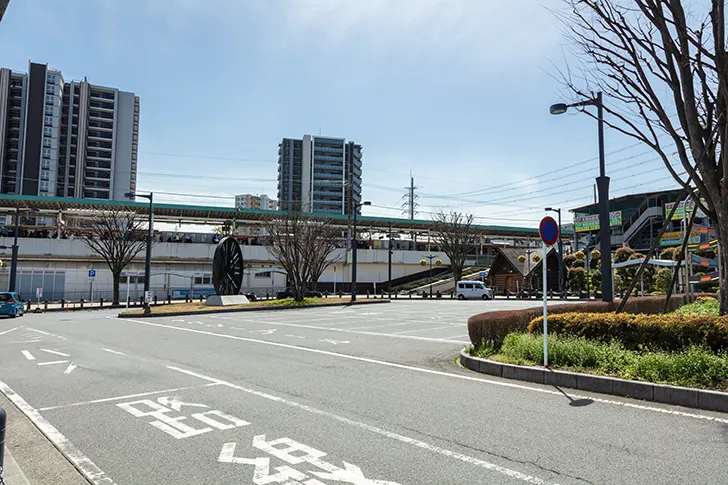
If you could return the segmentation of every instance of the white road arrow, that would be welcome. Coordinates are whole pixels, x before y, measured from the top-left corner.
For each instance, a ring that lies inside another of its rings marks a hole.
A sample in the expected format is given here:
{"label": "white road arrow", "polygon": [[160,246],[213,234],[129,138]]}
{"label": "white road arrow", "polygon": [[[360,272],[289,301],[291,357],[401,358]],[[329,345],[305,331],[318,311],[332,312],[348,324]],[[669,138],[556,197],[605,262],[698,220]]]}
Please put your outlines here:
{"label": "white road arrow", "polygon": [[278,329],[269,329],[265,330],[262,330],[252,331],[249,333],[259,333],[263,335],[269,335],[274,333],[278,331]]}
{"label": "white road arrow", "polygon": [[351,342],[349,341],[340,341],[332,339],[324,339],[322,340],[319,342],[330,343],[334,345],[341,344],[348,344]]}
{"label": "white road arrow", "polygon": [[325,480],[349,483],[357,485],[399,485],[398,483],[389,481],[367,479],[363,474],[361,469],[357,466],[343,461],[345,469],[337,468],[330,473],[308,471],[313,475]]}
{"label": "white road arrow", "polygon": [[186,403],[181,401],[174,397],[168,397],[161,397],[157,400],[161,405],[169,407],[176,411],[180,411],[183,406],[191,407],[208,408],[210,407],[204,404],[192,403]]}
{"label": "white road arrow", "polygon": [[64,374],[70,374],[77,366],[72,363],[68,365],[68,366],[64,372]]}

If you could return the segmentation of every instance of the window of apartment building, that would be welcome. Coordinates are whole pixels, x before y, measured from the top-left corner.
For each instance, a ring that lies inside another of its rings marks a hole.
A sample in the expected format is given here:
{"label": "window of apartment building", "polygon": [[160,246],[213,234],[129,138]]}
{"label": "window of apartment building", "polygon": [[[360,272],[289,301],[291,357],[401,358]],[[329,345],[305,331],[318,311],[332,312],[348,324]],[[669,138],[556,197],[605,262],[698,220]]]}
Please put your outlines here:
{"label": "window of apartment building", "polygon": [[133,172],[130,174],[131,180],[135,180],[136,178],[136,174],[137,173]]}
{"label": "window of apartment building", "polygon": [[56,94],[56,91],[55,86],[49,85],[46,88],[46,93],[48,94],[52,94],[52,95]]}
{"label": "window of apartment building", "polygon": [[132,153],[132,160],[136,160],[137,159],[137,155],[136,153]]}
{"label": "window of apartment building", "polygon": [[135,150],[137,150],[138,146],[137,148],[137,143],[133,143],[132,145],[132,149]]}
{"label": "window of apartment building", "polygon": [[135,162],[132,162],[131,166],[131,170],[135,172],[137,167]]}
{"label": "window of apartment building", "polygon": [[138,132],[138,125],[139,124],[135,123],[133,125],[133,130],[136,132]]}
{"label": "window of apartment building", "polygon": [[45,99],[46,103],[49,104],[54,104],[55,100],[55,97],[50,95],[47,95]]}
{"label": "window of apartment building", "polygon": [[46,148],[42,150],[42,156],[45,158],[51,158],[51,150]]}
{"label": "window of apartment building", "polygon": [[194,280],[194,284],[197,285],[208,285],[212,284],[211,277],[209,276],[203,276],[201,277],[195,277]]}
{"label": "window of apartment building", "polygon": [[56,75],[52,74],[49,74],[47,77],[47,82],[51,84],[55,84],[57,80],[57,79]]}
{"label": "window of apartment building", "polygon": [[47,126],[53,126],[54,120],[52,116],[45,116],[44,119],[44,124]]}
{"label": "window of apartment building", "polygon": [[48,192],[49,190],[49,182],[47,181],[41,181],[39,185],[40,192]]}
{"label": "window of apartment building", "polygon": [[48,137],[52,137],[53,135],[53,129],[50,127],[44,127],[44,136]]}
{"label": "window of apartment building", "polygon": [[45,180],[46,181],[50,180],[50,172],[47,170],[41,170],[41,180]]}
{"label": "window of apartment building", "polygon": [[50,169],[51,165],[51,161],[47,159],[42,159],[41,162],[41,168],[46,169]]}
{"label": "window of apartment building", "polygon": [[138,135],[136,134],[133,135],[133,140],[136,141],[138,140]]}
{"label": "window of apartment building", "polygon": [[55,110],[53,106],[46,106],[45,109],[45,114],[51,116],[52,116],[55,114]]}
{"label": "window of apartment building", "polygon": [[43,141],[43,146],[46,147],[50,148],[51,146],[51,139],[49,138],[44,138]]}
{"label": "window of apartment building", "polygon": [[137,122],[139,121],[139,116],[137,115],[134,116],[134,121]]}

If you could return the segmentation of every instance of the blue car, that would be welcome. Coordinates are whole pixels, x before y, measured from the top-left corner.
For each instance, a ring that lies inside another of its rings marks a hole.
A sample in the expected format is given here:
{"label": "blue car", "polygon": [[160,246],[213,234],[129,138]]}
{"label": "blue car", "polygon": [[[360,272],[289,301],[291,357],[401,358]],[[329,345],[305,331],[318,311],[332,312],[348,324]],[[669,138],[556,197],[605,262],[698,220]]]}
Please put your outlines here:
{"label": "blue car", "polygon": [[8,315],[12,318],[19,316],[23,316],[25,306],[18,294],[13,292],[0,292],[0,315]]}

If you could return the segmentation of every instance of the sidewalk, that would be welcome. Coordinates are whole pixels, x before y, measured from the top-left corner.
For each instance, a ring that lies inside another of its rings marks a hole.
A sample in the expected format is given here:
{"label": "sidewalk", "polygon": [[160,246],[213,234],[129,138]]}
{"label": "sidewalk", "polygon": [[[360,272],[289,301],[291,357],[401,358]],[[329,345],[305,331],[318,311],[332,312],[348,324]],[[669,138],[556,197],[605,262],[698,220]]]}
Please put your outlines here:
{"label": "sidewalk", "polygon": [[16,462],[8,449],[6,447],[4,457],[4,463],[3,478],[6,485],[30,485],[30,483],[25,475]]}

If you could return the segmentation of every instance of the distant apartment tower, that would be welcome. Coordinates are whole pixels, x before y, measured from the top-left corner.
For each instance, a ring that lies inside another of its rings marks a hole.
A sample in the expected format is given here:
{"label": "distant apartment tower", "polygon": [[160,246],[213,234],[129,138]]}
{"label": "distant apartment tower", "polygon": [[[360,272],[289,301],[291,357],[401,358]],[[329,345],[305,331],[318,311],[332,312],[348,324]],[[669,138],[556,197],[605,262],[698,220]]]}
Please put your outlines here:
{"label": "distant apartment tower", "polygon": [[90,84],[86,80],[65,82],[60,71],[49,69],[47,65],[30,62],[28,74],[0,67],[0,193],[119,200],[125,198],[125,194],[136,189],[139,115],[139,98],[131,93],[112,88]]}
{"label": "distant apartment tower", "polygon": [[247,194],[235,195],[235,207],[239,209],[250,209],[273,210],[277,210],[277,201],[270,199],[268,195],[264,194],[259,195]]}
{"label": "distant apartment tower", "polygon": [[278,148],[278,202],[280,210],[287,210],[298,208],[305,212],[318,212],[346,214],[352,213],[351,207],[356,207],[361,201],[362,169],[362,145],[340,138],[306,135],[301,139],[283,139]]}

